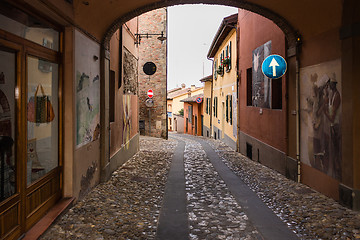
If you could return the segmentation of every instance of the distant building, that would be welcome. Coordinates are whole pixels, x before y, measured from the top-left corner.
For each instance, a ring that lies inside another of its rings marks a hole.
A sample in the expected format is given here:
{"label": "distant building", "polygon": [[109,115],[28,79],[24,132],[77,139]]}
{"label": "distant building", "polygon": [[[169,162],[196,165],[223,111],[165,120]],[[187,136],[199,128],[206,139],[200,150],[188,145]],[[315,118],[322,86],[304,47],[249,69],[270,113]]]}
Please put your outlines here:
{"label": "distant building", "polygon": [[191,87],[187,89],[185,84],[182,84],[181,88],[177,88],[169,90],[168,92],[167,99],[167,105],[168,125],[168,129],[169,131],[184,132],[184,129],[180,129],[183,124],[179,123],[179,121],[182,121],[180,112],[182,111],[182,117],[184,114],[184,103],[180,101],[191,96],[198,94],[203,93],[203,87],[196,87],[195,85],[191,85]]}
{"label": "distant building", "polygon": [[204,94],[202,93],[203,94],[198,94],[181,100],[184,104],[184,117],[185,133],[197,136],[202,136],[203,122],[203,104]]}
{"label": "distant building", "polygon": [[207,137],[211,137],[212,121],[212,89],[213,75],[210,75],[199,80],[204,84],[204,90],[203,109],[203,116],[202,135]]}

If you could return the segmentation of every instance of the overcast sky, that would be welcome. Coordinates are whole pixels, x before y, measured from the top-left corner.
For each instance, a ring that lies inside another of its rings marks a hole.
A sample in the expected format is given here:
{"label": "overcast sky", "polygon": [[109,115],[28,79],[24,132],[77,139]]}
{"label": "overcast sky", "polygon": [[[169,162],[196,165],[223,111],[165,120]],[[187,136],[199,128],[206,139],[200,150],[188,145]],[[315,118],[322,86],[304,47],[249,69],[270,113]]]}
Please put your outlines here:
{"label": "overcast sky", "polygon": [[198,4],[196,5],[185,5],[170,7],[168,9],[168,84],[167,89],[172,89],[181,86],[181,83],[185,83],[187,87],[193,84],[197,86],[202,86],[200,79],[211,74],[212,70],[212,62],[207,59],[207,53],[215,35],[224,17],[237,13],[237,8],[228,7],[216,5],[206,5]]}

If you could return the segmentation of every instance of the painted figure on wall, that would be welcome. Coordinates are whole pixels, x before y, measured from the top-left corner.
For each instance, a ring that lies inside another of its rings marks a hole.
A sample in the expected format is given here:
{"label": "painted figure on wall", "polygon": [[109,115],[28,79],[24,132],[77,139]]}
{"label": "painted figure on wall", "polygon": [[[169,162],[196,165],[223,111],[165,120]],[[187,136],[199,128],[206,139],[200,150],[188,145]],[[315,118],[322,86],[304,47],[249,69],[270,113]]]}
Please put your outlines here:
{"label": "painted figure on wall", "polygon": [[258,107],[266,108],[270,108],[271,104],[270,100],[271,98],[270,94],[271,92],[271,88],[270,79],[268,78],[262,73],[261,66],[265,58],[271,54],[271,41],[270,41],[253,50],[253,56],[252,79],[252,105]]}
{"label": "painted figure on wall", "polygon": [[100,99],[99,97],[100,85],[99,81],[91,81],[89,75],[84,73],[77,71],[76,78],[76,84],[77,88],[76,95],[76,104],[77,120],[76,125],[77,129],[76,142],[78,147],[82,146],[90,142],[98,139],[98,134],[101,132],[97,130],[100,120]]}
{"label": "painted figure on wall", "polygon": [[331,63],[326,73],[327,66],[310,67],[304,70],[301,85],[301,103],[302,108],[301,113],[301,146],[302,144],[301,155],[302,161],[336,179],[341,180],[341,96],[338,87],[338,82],[337,75],[341,71],[333,72],[328,72],[335,69],[330,67],[336,63]]}
{"label": "painted figure on wall", "polygon": [[124,95],[123,98],[124,119],[123,132],[123,143],[124,143],[126,148],[130,147],[129,146],[131,135],[131,95]]}

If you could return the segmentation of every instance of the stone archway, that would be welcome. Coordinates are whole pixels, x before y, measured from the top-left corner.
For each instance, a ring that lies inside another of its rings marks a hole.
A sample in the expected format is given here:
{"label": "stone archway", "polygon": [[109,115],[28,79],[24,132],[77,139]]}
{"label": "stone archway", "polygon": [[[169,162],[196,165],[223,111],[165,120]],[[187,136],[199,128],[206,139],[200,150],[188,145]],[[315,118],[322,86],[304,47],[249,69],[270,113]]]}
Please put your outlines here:
{"label": "stone archway", "polygon": [[[107,110],[106,101],[108,94],[108,85],[109,80],[105,70],[107,68],[110,58],[110,54],[109,50],[110,46],[110,40],[114,33],[127,21],[147,12],[164,7],[178,5],[195,4],[224,5],[244,9],[258,14],[272,21],[283,31],[286,38],[286,57],[289,64],[288,83],[289,81],[289,94],[293,96],[297,94],[296,89],[299,89],[295,86],[298,82],[298,75],[296,69],[298,69],[298,48],[301,39],[299,34],[295,29],[285,18],[274,12],[266,8],[247,1],[225,0],[191,0],[185,2],[181,0],[162,0],[162,1],[154,3],[135,9],[116,19],[107,29],[101,43],[102,47],[102,59],[101,57],[102,76],[101,99],[103,100],[101,103],[101,122],[102,130],[101,134],[102,152],[101,157],[102,179],[107,179],[110,173],[109,171],[105,169],[109,158],[107,151],[109,142],[109,132],[106,130],[109,129],[109,122],[107,118],[108,115]],[[296,158],[299,154],[296,151],[296,141],[293,137],[293,141],[290,145],[292,155],[291,156],[296,163]],[[294,117],[292,115],[291,120],[294,126],[298,126]],[[297,132],[295,128],[291,130],[291,134],[295,136]],[[295,109],[295,102],[294,100],[292,108]],[[292,114],[286,113],[290,116]],[[300,165],[298,160],[298,165]]]}
{"label": "stone archway", "polygon": [[130,12],[122,16],[115,20],[107,30],[102,40],[102,44],[105,50],[109,48],[109,42],[111,37],[118,28],[124,23],[129,20],[146,12],[154,10],[159,8],[172,6],[176,5],[193,4],[224,5],[244,9],[256,13],[265,17],[269,19],[275,23],[284,33],[287,40],[287,45],[289,49],[295,47],[297,42],[301,39],[299,39],[300,34],[291,25],[286,19],[274,12],[268,9],[250,2],[242,0],[243,1],[229,0],[192,0],[185,3],[181,0],[173,0],[171,1],[163,0],[158,2],[141,7]]}

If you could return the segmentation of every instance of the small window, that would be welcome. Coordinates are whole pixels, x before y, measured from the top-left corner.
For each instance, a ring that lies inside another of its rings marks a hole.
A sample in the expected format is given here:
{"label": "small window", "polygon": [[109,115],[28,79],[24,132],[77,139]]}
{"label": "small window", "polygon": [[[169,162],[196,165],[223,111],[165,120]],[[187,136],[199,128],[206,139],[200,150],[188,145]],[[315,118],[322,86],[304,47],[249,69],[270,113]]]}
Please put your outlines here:
{"label": "small window", "polygon": [[278,78],[280,79],[272,79],[271,81],[272,87],[271,85],[272,95],[272,102],[271,100],[272,105],[272,109],[282,109],[282,78]]}

